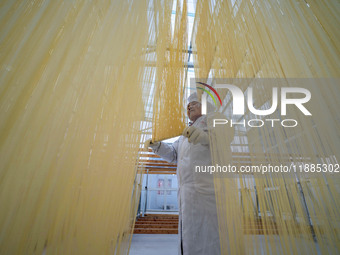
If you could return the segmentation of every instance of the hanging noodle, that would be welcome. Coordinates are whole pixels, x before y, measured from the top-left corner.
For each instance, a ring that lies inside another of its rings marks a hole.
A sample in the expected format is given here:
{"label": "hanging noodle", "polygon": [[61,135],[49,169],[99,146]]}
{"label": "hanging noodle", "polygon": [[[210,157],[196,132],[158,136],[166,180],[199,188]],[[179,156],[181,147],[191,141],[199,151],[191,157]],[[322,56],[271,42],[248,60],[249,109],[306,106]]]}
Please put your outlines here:
{"label": "hanging noodle", "polygon": [[[152,137],[153,141],[159,141],[180,135],[185,127],[185,120],[183,104],[184,88],[185,77],[184,74],[184,67],[187,60],[187,31],[186,27],[187,19],[187,15],[186,2],[183,2],[183,6],[177,1],[176,16],[173,35],[171,32],[171,19],[172,1],[168,1],[163,9],[159,9],[156,3],[155,10],[161,10],[160,14],[154,13],[160,17],[158,23],[159,33],[157,37],[156,51],[157,66],[155,85],[153,112],[153,129]],[[160,18],[164,16],[163,20]]]}
{"label": "hanging noodle", "polygon": [[141,139],[140,124],[144,117],[143,93],[148,97],[152,80],[146,71],[146,51],[149,38],[148,5],[147,1],[49,1],[1,1],[0,18],[1,62],[0,111],[0,155],[1,159],[0,178],[0,254],[100,254],[127,253],[138,200],[134,198],[138,189],[135,181],[137,156]]}
{"label": "hanging noodle", "polygon": [[[197,3],[194,31],[194,45],[193,50],[197,50],[194,60],[196,77],[203,79],[213,78],[217,83],[235,84],[245,92],[251,87],[256,93],[252,96],[257,109],[262,106],[269,108],[272,102],[272,87],[297,87],[306,84],[313,97],[308,107],[314,115],[309,118],[302,118],[299,108],[290,109],[289,118],[299,119],[299,126],[293,129],[267,125],[261,128],[236,128],[236,135],[232,147],[234,160],[230,160],[229,139],[221,139],[227,136],[225,128],[215,127],[210,142],[213,165],[227,165],[231,163],[239,168],[245,164],[249,164],[242,156],[249,154],[250,166],[263,165],[297,165],[302,162],[313,164],[324,163],[333,164],[338,163],[340,146],[339,141],[339,104],[336,96],[340,95],[338,79],[315,79],[323,77],[339,77],[339,31],[333,24],[339,24],[339,4],[335,1],[310,2],[290,1],[234,1],[201,1]],[[264,251],[269,254],[317,254],[318,249],[324,254],[334,254],[339,252],[339,175],[327,173],[314,174],[298,173],[244,174],[215,175],[215,187],[219,221],[222,254],[258,254]],[[228,108],[218,110],[228,118],[238,122],[264,118],[247,111],[243,117],[230,115],[232,97],[224,90],[218,90]],[[280,119],[279,112],[275,112],[275,118]],[[307,80],[288,78],[315,78]],[[262,229],[259,234],[255,229]]]}
{"label": "hanging noodle", "polygon": [[[135,0],[98,1],[4,0],[0,3],[0,205],[0,254],[127,254],[140,194],[141,176],[137,170],[140,145],[152,124],[152,139],[158,141],[181,134],[185,126],[186,66],[188,57],[187,40],[187,1],[175,1],[176,11],[173,29],[171,25],[173,1]],[[310,78],[307,88],[311,91],[312,99],[308,107],[314,116],[303,119],[298,108],[289,110],[291,118],[299,119],[299,126],[291,129],[268,125],[262,128],[235,129],[235,138],[229,129],[218,127],[209,135],[213,163],[221,165],[233,164],[239,168],[243,163],[242,156],[246,154],[250,165],[265,164],[334,163],[339,163],[339,80],[330,78],[339,78],[339,3],[335,0],[303,1],[294,0],[280,1],[261,0],[211,1],[197,1],[194,26],[191,38],[195,76],[207,83],[210,77],[216,83],[222,79],[228,79],[243,91],[254,88],[254,107],[271,106],[272,89],[262,78],[276,78],[276,87],[300,87],[295,78]],[[215,185],[221,248],[223,254],[258,254],[262,252],[274,254],[317,254],[318,249],[324,254],[339,254],[339,174],[274,173],[269,175],[254,174],[215,175]],[[235,121],[249,120],[256,117],[248,111],[242,118],[235,119],[231,116],[232,98],[227,90],[218,90],[224,105],[217,110],[226,117]]]}

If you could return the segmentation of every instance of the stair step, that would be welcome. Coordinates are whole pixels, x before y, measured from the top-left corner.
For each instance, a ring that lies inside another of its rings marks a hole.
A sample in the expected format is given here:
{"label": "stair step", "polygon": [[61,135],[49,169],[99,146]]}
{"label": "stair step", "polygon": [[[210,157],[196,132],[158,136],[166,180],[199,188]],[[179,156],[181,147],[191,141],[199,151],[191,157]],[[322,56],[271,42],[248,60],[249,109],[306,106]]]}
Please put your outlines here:
{"label": "stair step", "polygon": [[138,220],[142,220],[153,221],[162,221],[166,220],[173,221],[177,221],[180,219],[176,218],[159,218],[145,217],[141,217],[139,218],[138,219]]}
{"label": "stair step", "polygon": [[178,229],[159,229],[145,228],[139,229],[141,228],[135,228],[134,230],[134,234],[178,234]]}
{"label": "stair step", "polygon": [[177,220],[165,220],[167,219],[163,220],[159,220],[155,219],[156,220],[152,219],[138,219],[139,222],[156,222],[154,221],[159,222],[178,222],[178,218]]}
{"label": "stair step", "polygon": [[178,215],[163,215],[165,216],[161,215],[144,215],[144,217],[139,217],[142,218],[155,218],[164,219],[168,218],[175,219],[177,218],[178,220]]}
{"label": "stair step", "polygon": [[156,224],[140,225],[136,224],[135,227],[136,228],[151,228],[166,229],[177,229],[178,227],[177,223],[176,225],[172,224],[166,224],[162,225]]}
{"label": "stair step", "polygon": [[138,225],[137,224],[141,226],[154,225],[160,225],[158,226],[167,225],[176,225],[177,227],[178,223],[179,222],[140,222],[138,221],[134,224]]}

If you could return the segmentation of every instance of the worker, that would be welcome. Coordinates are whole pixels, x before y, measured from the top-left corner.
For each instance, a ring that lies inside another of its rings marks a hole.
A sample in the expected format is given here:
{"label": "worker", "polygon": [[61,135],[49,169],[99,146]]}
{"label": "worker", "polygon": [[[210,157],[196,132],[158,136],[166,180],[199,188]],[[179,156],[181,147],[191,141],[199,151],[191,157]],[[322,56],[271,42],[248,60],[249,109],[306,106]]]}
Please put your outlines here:
{"label": "worker", "polygon": [[161,142],[152,143],[151,138],[144,143],[146,148],[150,147],[154,152],[165,160],[171,163],[177,163],[178,194],[179,216],[179,254],[188,255],[215,255],[220,254],[220,248],[216,206],[214,189],[213,176],[208,173],[199,173],[195,172],[195,166],[207,166],[212,165],[209,146],[209,135],[206,115],[201,115],[201,104],[197,97],[197,93],[193,93],[188,97],[187,114],[190,120],[189,126],[184,129],[182,136],[172,144]]}

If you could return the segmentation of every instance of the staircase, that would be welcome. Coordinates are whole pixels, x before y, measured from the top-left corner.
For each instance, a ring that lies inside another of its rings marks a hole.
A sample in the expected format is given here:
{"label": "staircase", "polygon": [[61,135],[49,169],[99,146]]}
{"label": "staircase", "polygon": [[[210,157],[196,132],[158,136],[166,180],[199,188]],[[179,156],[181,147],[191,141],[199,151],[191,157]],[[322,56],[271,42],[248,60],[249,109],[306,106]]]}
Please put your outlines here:
{"label": "staircase", "polygon": [[178,234],[178,215],[166,214],[147,214],[143,217],[139,217],[136,221],[134,230],[134,234]]}
{"label": "staircase", "polygon": [[[147,214],[143,217],[139,217],[135,223],[134,234],[178,234],[178,215],[168,214]],[[245,221],[243,226],[244,234],[247,235],[262,235],[265,233],[272,235],[278,235],[278,228],[275,223],[269,224],[263,224],[261,220],[259,219],[253,222]]]}

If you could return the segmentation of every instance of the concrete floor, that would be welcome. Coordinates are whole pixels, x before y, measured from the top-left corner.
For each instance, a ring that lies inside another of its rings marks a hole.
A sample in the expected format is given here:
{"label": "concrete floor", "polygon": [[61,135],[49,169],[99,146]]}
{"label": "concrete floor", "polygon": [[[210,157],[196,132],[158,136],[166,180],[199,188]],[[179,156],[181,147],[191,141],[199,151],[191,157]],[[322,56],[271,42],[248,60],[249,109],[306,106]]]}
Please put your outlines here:
{"label": "concrete floor", "polygon": [[[132,238],[131,246],[129,255],[178,255],[178,234],[134,234]],[[262,255],[268,254],[272,254],[272,251],[266,252],[265,247],[265,236],[246,236],[245,243],[251,244],[253,242],[252,246],[246,245],[246,254],[253,254],[254,252],[247,251],[247,249],[256,247],[260,252],[258,253]],[[274,243],[276,238],[277,244],[276,246],[280,247],[280,243],[277,236],[272,236]],[[321,254],[318,246],[316,243],[316,251],[318,255]],[[306,246],[309,246],[308,242],[305,242]]]}
{"label": "concrete floor", "polygon": [[132,238],[131,246],[129,255],[160,255],[158,254],[167,255],[176,255],[178,252],[178,234],[134,234]]}

